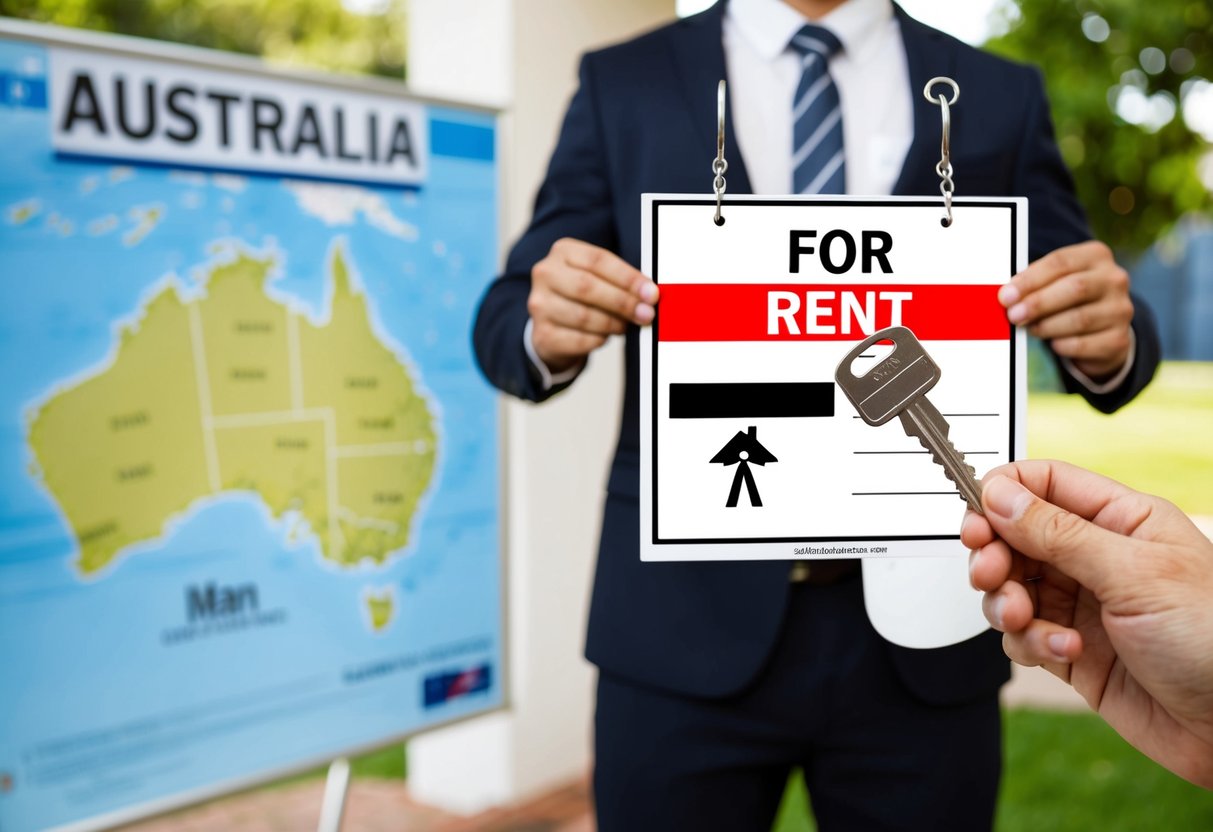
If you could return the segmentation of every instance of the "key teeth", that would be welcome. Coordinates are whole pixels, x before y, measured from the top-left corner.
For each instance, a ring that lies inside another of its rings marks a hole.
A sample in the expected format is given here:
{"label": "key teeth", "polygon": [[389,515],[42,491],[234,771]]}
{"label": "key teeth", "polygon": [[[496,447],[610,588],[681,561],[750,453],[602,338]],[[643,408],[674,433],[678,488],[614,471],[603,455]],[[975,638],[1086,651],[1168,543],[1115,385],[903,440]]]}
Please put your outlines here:
{"label": "key teeth", "polygon": [[[932,449],[930,444],[923,436],[917,436],[918,441],[923,448],[931,452],[933,461],[937,464],[945,467],[942,459],[938,453]],[[963,460],[965,456],[958,451],[957,452],[953,443],[949,440],[945,438],[944,440],[949,448],[957,453],[958,457]],[[975,469],[965,461],[965,464],[969,471],[975,475]]]}
{"label": "key teeth", "polygon": [[[940,455],[931,448],[929,443],[923,437],[918,437],[921,446],[925,449],[931,452],[931,456],[934,463],[940,466],[949,480],[955,484],[960,485],[953,476],[951,472],[945,464]],[[970,475],[976,478],[975,468],[966,461],[965,468],[969,471]],[[950,440],[946,440],[950,449],[955,450],[955,447]],[[957,452],[957,456],[963,460],[963,454]],[[965,500],[964,496],[958,492],[961,499]]]}
{"label": "key teeth", "polygon": [[[966,464],[965,467],[973,478],[976,479],[976,474],[974,466]],[[944,472],[947,477],[955,483],[956,482],[950,471],[944,468]],[[943,463],[938,459],[933,460],[943,468]]]}
{"label": "key teeth", "polygon": [[[908,435],[914,436],[922,447],[930,453],[933,463],[943,468],[946,477],[956,489],[958,498],[975,511],[981,512],[980,492],[981,488],[976,479],[975,469],[955,447],[949,436],[949,424],[924,397],[919,400],[919,406],[904,409],[900,414],[903,426]],[[958,481],[953,475],[951,464],[961,469],[956,474],[962,478]],[[938,443],[935,447],[927,437],[933,433]],[[967,478],[961,473],[968,473]]]}
{"label": "key teeth", "polygon": [[[954,479],[950,471],[945,468],[944,472],[946,477],[956,485],[959,486],[962,485]],[[972,477],[976,479],[975,469],[970,465],[966,465],[966,467]],[[958,493],[963,501],[965,498],[962,493],[958,492]],[[936,459],[937,464],[942,464]]]}

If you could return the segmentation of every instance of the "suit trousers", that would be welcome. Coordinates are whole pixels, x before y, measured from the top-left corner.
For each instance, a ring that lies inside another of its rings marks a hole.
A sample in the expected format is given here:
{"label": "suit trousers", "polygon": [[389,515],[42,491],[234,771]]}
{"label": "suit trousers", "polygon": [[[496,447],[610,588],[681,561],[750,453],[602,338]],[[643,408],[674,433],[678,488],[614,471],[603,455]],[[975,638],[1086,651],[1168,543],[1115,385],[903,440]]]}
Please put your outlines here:
{"label": "suit trousers", "polygon": [[859,575],[830,586],[791,584],[787,615],[777,645],[758,677],[741,694],[723,699],[695,699],[637,685],[602,672],[598,685],[594,787],[600,832],[691,831],[769,832],[791,768],[802,766],[819,832],[960,832],[991,829],[1001,766],[1001,724],[997,691],[962,705],[939,706],[922,703],[902,684],[885,643],[872,628],[864,609]]}

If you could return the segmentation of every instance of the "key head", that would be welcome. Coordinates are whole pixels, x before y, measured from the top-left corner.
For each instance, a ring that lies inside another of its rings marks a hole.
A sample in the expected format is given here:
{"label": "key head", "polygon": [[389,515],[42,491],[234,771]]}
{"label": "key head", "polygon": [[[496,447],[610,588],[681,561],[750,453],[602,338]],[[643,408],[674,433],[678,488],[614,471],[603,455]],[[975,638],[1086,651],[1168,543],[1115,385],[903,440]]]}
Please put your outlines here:
{"label": "key head", "polygon": [[[839,365],[836,372],[836,381],[863,419],[870,425],[878,426],[894,418],[911,402],[927,393],[940,380],[940,370],[911,331],[907,328],[898,326],[879,331],[868,337],[849,352]],[[856,376],[851,369],[853,361],[871,347],[881,341],[890,341],[894,344],[892,352],[861,376]]]}

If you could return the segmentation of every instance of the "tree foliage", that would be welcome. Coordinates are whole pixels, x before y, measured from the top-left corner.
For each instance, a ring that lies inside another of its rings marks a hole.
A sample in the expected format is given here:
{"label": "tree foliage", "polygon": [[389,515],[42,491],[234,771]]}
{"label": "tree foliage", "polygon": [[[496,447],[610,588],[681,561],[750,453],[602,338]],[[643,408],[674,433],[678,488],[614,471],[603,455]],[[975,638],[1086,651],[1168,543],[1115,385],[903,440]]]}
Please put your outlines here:
{"label": "tree foliage", "polygon": [[1213,170],[1213,156],[1207,140],[1184,120],[1213,123],[1213,112],[1196,113],[1198,100],[1204,110],[1213,109],[1213,6],[1206,0],[1014,0],[1016,9],[1009,9],[1010,31],[986,44],[994,52],[1038,65],[1044,71],[1061,150],[1075,176],[1079,193],[1097,236],[1118,249],[1144,250],[1180,217],[1193,212],[1211,213],[1213,198],[1198,172],[1201,165]]}
{"label": "tree foliage", "polygon": [[259,56],[282,65],[314,67],[347,72],[369,73],[398,78],[403,78],[405,42],[403,0],[389,0],[374,4],[374,13],[358,14],[347,9],[340,0],[0,0],[0,14],[29,20],[168,41]]}

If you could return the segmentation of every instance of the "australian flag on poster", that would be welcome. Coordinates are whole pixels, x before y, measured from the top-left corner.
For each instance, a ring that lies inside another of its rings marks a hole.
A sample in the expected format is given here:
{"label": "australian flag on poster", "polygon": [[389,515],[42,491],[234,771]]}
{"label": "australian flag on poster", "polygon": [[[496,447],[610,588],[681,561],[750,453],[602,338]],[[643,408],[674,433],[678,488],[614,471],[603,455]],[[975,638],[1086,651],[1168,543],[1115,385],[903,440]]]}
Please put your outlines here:
{"label": "australian flag on poster", "polygon": [[464,696],[489,690],[491,683],[491,665],[487,663],[457,671],[432,674],[425,678],[423,686],[424,706],[430,708]]}

